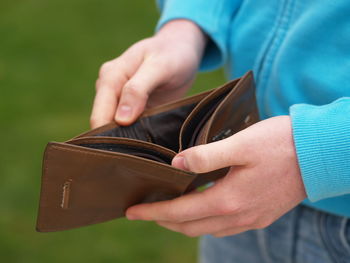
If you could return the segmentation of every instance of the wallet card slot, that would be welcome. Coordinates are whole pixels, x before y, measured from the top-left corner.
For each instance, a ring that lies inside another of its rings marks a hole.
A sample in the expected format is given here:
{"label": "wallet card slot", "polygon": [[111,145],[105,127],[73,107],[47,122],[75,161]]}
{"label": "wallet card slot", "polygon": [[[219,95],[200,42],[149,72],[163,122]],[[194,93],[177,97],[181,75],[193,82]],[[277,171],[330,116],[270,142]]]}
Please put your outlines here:
{"label": "wallet card slot", "polygon": [[141,119],[153,143],[157,144],[172,150],[172,151],[177,152],[179,151],[179,136],[181,128],[184,122],[189,115],[198,103],[193,103],[187,105],[151,116],[147,117]]}
{"label": "wallet card slot", "polygon": [[248,127],[259,120],[258,112],[255,95],[254,82],[252,73],[248,72],[239,80],[234,89],[232,89],[216,108],[207,124],[201,131],[199,138],[194,144],[208,143],[224,139]]}
{"label": "wallet card slot", "polygon": [[180,151],[188,148],[194,146],[197,137],[201,129],[209,119],[212,114],[220,103],[225,97],[230,90],[225,89],[221,94],[217,94],[213,97],[208,99],[208,101],[203,101],[199,104],[197,106],[193,111],[186,121],[185,121],[180,133]]}
{"label": "wallet card slot", "polygon": [[97,137],[85,137],[83,138],[79,138],[68,141],[67,143],[72,144],[83,147],[106,151],[127,154],[163,163],[167,164],[171,164],[172,159],[176,154],[176,153],[164,147],[150,143],[142,141],[126,138]]}
{"label": "wallet card slot", "polygon": [[94,135],[92,136],[101,137],[105,137],[126,138],[139,140],[156,144],[162,146],[175,152],[178,152],[179,148],[179,136],[182,125],[191,112],[196,106],[199,103],[190,103],[177,108],[162,112],[154,115],[141,117],[137,122],[129,126],[117,126]]}
{"label": "wallet card slot", "polygon": [[161,153],[150,149],[145,148],[141,148],[129,145],[125,145],[108,143],[97,143],[93,144],[80,144],[79,146],[96,149],[115,152],[127,154],[159,162],[167,164],[171,164],[171,162],[172,158]]}
{"label": "wallet card slot", "polygon": [[203,111],[205,112],[205,115],[201,118],[197,115],[195,118],[197,119],[192,122],[196,123],[196,122],[198,123],[195,128],[188,144],[186,148],[189,148],[195,146],[197,139],[201,131],[217,107],[221,102],[223,99],[224,98],[220,98],[213,106],[209,107],[207,111]]}

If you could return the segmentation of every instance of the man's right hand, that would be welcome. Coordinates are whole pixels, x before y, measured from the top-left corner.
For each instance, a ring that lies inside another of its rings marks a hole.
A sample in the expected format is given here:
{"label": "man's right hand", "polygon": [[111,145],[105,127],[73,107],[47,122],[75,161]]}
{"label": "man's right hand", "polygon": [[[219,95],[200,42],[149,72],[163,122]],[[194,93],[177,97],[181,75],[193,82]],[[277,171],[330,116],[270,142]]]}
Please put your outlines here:
{"label": "man's right hand", "polygon": [[96,83],[96,92],[90,121],[92,129],[98,127],[115,120],[118,124],[125,125],[131,124],[144,111],[145,107],[158,105],[182,97],[194,80],[197,69],[201,59],[206,42],[206,37],[197,25],[187,20],[173,20],[162,27],[160,31],[154,36],[150,38],[142,40],[133,45],[120,56],[103,64],[100,70],[99,77]]}

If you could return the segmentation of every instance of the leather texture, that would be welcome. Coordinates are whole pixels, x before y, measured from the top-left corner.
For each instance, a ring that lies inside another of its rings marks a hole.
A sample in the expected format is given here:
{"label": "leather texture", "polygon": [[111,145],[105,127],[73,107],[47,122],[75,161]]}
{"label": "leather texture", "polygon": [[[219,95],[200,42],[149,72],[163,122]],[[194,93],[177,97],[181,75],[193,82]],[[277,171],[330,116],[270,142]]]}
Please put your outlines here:
{"label": "leather texture", "polygon": [[204,144],[223,139],[246,128],[259,120],[256,102],[254,81],[252,71],[240,78],[232,81],[218,88],[154,108],[146,110],[140,118],[133,124],[129,126],[119,126],[113,123],[94,129],[65,142],[51,142],[47,145],[44,156],[39,209],[37,224],[37,232],[47,232],[65,230],[106,221],[124,216],[127,208],[133,205],[146,202],[152,202],[171,199],[184,194],[202,185],[222,177],[227,173],[228,167],[208,173],[198,174],[178,169],[171,166],[171,160],[180,151],[199,144]]}

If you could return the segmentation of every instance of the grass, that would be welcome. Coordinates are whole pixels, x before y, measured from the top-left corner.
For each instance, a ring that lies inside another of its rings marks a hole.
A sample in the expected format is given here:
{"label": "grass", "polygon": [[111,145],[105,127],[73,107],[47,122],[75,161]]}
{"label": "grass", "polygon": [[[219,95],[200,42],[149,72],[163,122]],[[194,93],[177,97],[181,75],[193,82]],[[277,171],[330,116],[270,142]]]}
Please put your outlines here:
{"label": "grass", "polygon": [[[47,142],[51,140],[62,141],[89,129],[88,123],[94,92],[94,84],[100,64],[115,57],[137,40],[152,35],[158,16],[158,12],[153,1],[79,0],[21,0],[15,1],[1,0],[0,19],[0,117],[2,142],[0,149],[0,260],[4,262],[86,262],[154,262],[195,262],[197,241],[163,229],[152,223],[138,222],[129,222],[124,219],[64,232],[44,234],[35,232],[35,227],[40,185],[42,152]],[[194,86],[193,92],[215,87],[223,82],[222,71],[208,74],[200,75]]]}

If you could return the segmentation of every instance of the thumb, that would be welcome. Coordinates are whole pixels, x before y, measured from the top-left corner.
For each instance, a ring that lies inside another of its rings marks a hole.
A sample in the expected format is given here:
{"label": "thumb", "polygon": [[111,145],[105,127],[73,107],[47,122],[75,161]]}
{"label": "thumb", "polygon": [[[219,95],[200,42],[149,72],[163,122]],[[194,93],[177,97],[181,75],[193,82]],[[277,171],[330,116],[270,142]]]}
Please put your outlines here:
{"label": "thumb", "polygon": [[154,66],[155,63],[148,60],[145,60],[134,75],[124,86],[121,92],[120,99],[117,109],[115,119],[117,123],[124,125],[128,125],[135,121],[144,110],[149,96],[154,89],[162,85],[166,80],[168,76],[167,71],[160,67]]}
{"label": "thumb", "polygon": [[196,146],[185,150],[174,157],[172,161],[172,165],[178,168],[198,173],[203,173],[235,165],[243,165],[247,163],[247,160],[244,148],[239,136],[234,135],[230,137],[220,141],[207,144],[203,145]]}

